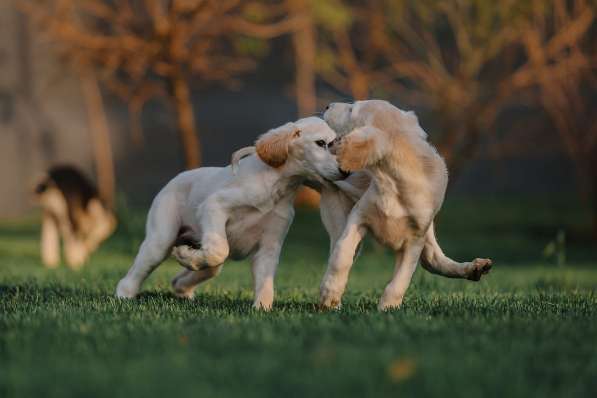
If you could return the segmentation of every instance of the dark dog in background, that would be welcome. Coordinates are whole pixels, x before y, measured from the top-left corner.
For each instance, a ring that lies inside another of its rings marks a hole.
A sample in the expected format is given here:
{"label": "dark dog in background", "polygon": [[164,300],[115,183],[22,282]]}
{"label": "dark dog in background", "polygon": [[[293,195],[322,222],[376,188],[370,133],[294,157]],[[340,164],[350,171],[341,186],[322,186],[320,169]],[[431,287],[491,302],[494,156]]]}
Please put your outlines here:
{"label": "dark dog in background", "polygon": [[57,166],[51,168],[35,188],[35,196],[43,211],[41,234],[41,257],[44,264],[48,267],[56,267],[60,261],[60,239],[62,239],[66,264],[72,268],[78,268],[83,265],[91,253],[106,239],[111,235],[116,226],[116,219],[111,211],[102,201],[95,186],[76,168],[72,166]]}

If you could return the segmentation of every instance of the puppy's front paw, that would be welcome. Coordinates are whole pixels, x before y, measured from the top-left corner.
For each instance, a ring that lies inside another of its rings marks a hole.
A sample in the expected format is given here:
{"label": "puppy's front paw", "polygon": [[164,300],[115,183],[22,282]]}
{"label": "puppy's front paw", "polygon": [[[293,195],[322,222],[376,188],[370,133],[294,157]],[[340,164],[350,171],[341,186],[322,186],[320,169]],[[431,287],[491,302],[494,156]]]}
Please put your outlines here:
{"label": "puppy's front paw", "polygon": [[172,254],[180,265],[190,270],[195,271],[199,270],[201,262],[202,257],[202,251],[199,249],[195,249],[188,245],[181,245],[177,246],[174,246],[172,250]]}
{"label": "puppy's front paw", "polygon": [[479,281],[483,275],[489,273],[492,267],[492,259],[487,259],[478,258],[473,260],[471,268],[467,276],[467,279],[473,281]]}
{"label": "puppy's front paw", "polygon": [[172,279],[171,284],[173,291],[174,295],[179,298],[188,299],[194,299],[194,286],[189,287],[184,284],[184,277],[188,275],[189,271],[184,270],[181,272]]}
{"label": "puppy's front paw", "polygon": [[326,284],[321,286],[320,293],[320,299],[319,304],[321,309],[341,309],[341,299],[342,293],[337,290],[332,288]]}
{"label": "puppy's front paw", "polygon": [[125,299],[132,298],[136,297],[139,289],[137,284],[125,278],[123,278],[118,284],[116,290],[116,297]]}
{"label": "puppy's front paw", "polygon": [[399,309],[402,303],[403,299],[403,297],[391,297],[384,295],[381,299],[378,305],[378,310],[381,311],[388,311],[392,310]]}
{"label": "puppy's front paw", "polygon": [[341,299],[334,297],[326,297],[322,296],[320,299],[319,307],[323,310],[337,310],[341,309]]}
{"label": "puppy's front paw", "polygon": [[175,287],[173,290],[173,294],[177,297],[182,299],[186,299],[190,300],[194,299],[194,289],[190,289],[178,288]]}
{"label": "puppy's front paw", "polygon": [[264,311],[267,312],[271,311],[273,307],[273,303],[271,301],[267,301],[256,300],[253,304],[253,309],[260,311]]}

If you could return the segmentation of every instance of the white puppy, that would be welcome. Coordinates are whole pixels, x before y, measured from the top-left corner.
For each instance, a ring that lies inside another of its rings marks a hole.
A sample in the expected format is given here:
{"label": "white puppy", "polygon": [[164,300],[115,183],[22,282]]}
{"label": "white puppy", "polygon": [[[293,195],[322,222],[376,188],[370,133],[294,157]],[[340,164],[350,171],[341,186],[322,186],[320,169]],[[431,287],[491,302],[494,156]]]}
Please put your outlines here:
{"label": "white puppy", "polygon": [[273,282],[283,241],[294,216],[293,201],[297,188],[307,179],[317,181],[338,179],[342,177],[335,158],[326,148],[337,136],[322,119],[310,117],[276,128],[261,136],[256,143],[257,156],[251,156],[242,160],[236,173],[229,167],[220,168],[206,167],[182,173],[169,182],[155,198],[148,215],[145,239],[130,270],[117,286],[116,293],[117,297],[134,297],[147,277],[168,255],[174,245],[173,255],[187,268],[174,278],[173,287],[178,296],[191,297],[198,284],[218,274],[226,258],[241,259],[251,255],[255,294],[254,307],[266,309],[271,308],[274,294]]}
{"label": "white puppy", "polygon": [[322,282],[320,302],[323,307],[339,307],[356,250],[368,229],[378,240],[396,252],[395,275],[386,288],[379,304],[381,310],[400,306],[420,256],[425,269],[443,276],[478,280],[492,267],[489,259],[476,259],[471,262],[458,263],[445,256],[435,239],[433,221],[443,202],[448,179],[445,163],[436,151],[427,141],[427,136],[420,126],[414,113],[402,111],[385,101],[370,100],[347,104],[342,103],[330,104],[323,117],[339,135],[345,135],[334,147],[341,168],[345,170],[365,170],[358,174],[361,179],[369,177],[371,181],[365,190],[365,184],[350,185],[349,181],[336,183],[343,192],[358,201],[350,213],[343,231],[332,251],[326,273]]}

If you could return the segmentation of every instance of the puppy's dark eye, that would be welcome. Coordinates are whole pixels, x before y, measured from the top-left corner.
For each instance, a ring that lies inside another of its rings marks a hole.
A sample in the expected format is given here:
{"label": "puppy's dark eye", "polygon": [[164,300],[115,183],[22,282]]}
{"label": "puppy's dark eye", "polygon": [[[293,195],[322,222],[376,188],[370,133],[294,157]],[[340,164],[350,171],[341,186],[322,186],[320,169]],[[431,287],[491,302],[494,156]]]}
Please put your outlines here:
{"label": "puppy's dark eye", "polygon": [[314,142],[319,146],[324,148],[327,147],[327,143],[323,140],[318,140]]}

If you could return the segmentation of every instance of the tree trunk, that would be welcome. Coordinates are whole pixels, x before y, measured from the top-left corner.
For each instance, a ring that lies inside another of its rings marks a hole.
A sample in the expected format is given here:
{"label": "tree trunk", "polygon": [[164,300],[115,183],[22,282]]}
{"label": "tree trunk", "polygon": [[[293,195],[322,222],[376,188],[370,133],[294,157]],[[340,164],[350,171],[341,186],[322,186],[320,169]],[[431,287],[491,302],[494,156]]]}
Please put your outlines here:
{"label": "tree trunk", "polygon": [[315,36],[316,36],[309,2],[305,0],[288,0],[288,8],[292,16],[300,16],[304,21],[299,29],[293,32],[292,39],[294,51],[295,65],[295,86],[299,117],[303,117],[315,114],[317,105],[316,94],[315,63],[316,41]]}
{"label": "tree trunk", "polygon": [[143,103],[133,100],[128,103],[129,126],[131,131],[132,142],[135,148],[139,149],[144,146],[144,140],[141,117],[142,119],[142,111]]}
{"label": "tree trunk", "polygon": [[357,72],[350,78],[350,82],[351,90],[354,100],[364,100],[368,99],[369,93],[369,81],[366,75],[361,72]]}
{"label": "tree trunk", "polygon": [[113,155],[111,145],[110,132],[105,112],[101,93],[96,76],[90,70],[82,70],[80,73],[82,85],[82,89],[86,104],[88,114],[89,126],[91,135],[93,152],[99,193],[102,198],[108,207],[113,208],[114,204],[115,188],[115,177]]}
{"label": "tree trunk", "polygon": [[593,240],[597,242],[597,195],[594,194],[592,200],[592,230]]}
{"label": "tree trunk", "polygon": [[195,125],[195,120],[192,107],[189,87],[186,79],[179,74],[174,77],[172,82],[173,86],[173,92],[177,115],[177,122],[185,156],[186,169],[198,168],[201,164],[201,152],[200,143]]}
{"label": "tree trunk", "polygon": [[[303,22],[300,28],[292,33],[292,40],[294,52],[295,64],[295,93],[297,102],[299,118],[313,115],[316,111],[317,106],[315,68],[316,34],[313,24],[312,11],[308,0],[288,0],[287,4],[289,12],[292,17],[302,17]],[[299,190],[295,199],[295,206],[304,207],[317,208],[319,204],[319,193],[306,187],[301,187]]]}
{"label": "tree trunk", "polygon": [[590,191],[591,193],[590,201],[592,210],[592,230],[593,240],[597,242],[597,156],[594,156],[594,167],[592,167],[590,179],[591,179],[592,186]]}

